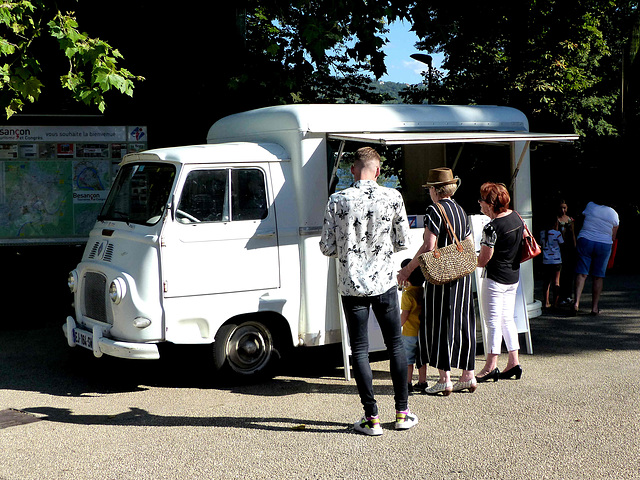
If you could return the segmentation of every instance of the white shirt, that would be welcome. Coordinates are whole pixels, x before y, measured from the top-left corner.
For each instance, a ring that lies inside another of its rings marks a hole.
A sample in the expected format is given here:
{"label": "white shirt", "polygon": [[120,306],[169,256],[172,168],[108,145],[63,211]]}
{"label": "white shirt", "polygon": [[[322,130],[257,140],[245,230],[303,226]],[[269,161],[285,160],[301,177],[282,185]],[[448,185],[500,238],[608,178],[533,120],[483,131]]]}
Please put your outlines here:
{"label": "white shirt", "polygon": [[407,248],[409,228],[404,203],[401,195],[397,190],[380,186],[374,180],[359,180],[351,187],[330,196],[325,213],[320,248],[324,255],[338,258],[339,292],[346,296],[372,296],[384,293],[396,285],[394,266],[391,257],[393,253]]}
{"label": "white shirt", "polygon": [[594,202],[589,202],[583,212],[585,216],[583,225],[579,233],[578,238],[584,238],[591,241],[609,244],[613,244],[612,232],[614,227],[619,226],[619,218],[615,210],[607,206],[595,204]]}

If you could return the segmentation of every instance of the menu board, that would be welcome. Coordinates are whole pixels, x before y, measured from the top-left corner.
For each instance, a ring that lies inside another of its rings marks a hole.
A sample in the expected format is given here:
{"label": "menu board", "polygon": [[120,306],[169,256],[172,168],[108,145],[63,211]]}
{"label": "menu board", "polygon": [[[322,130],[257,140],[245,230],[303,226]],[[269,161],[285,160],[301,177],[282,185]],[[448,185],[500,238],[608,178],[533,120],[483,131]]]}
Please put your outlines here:
{"label": "menu board", "polygon": [[49,242],[76,243],[86,240],[106,198],[122,157],[127,153],[145,150],[147,146],[147,127],[105,126],[0,126],[0,244]]}

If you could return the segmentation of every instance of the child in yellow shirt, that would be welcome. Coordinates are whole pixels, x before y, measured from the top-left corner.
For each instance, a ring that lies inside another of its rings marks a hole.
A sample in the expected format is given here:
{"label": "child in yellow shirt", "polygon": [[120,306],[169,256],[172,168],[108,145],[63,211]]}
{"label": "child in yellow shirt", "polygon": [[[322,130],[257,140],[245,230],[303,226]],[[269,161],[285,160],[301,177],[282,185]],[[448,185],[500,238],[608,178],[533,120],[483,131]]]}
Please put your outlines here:
{"label": "child in yellow shirt", "polygon": [[[418,382],[414,387],[412,383],[414,367],[418,352],[418,340],[419,326],[421,321],[424,301],[424,290],[423,288],[424,278],[419,267],[411,273],[408,279],[409,285],[403,289],[401,299],[401,314],[402,336],[405,348],[407,360],[407,374],[408,388],[409,392],[417,391],[423,393],[428,386],[426,378],[427,372],[427,364],[423,365],[418,368]],[[406,258],[401,264],[402,267],[406,266],[411,260]]]}

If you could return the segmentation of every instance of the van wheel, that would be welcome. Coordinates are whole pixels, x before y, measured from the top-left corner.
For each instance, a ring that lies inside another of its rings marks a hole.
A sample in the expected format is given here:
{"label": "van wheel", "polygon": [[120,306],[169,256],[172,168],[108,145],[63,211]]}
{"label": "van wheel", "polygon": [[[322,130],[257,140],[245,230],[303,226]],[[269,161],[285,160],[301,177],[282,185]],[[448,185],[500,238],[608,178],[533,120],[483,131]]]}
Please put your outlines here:
{"label": "van wheel", "polygon": [[221,326],[216,335],[213,350],[216,369],[230,373],[233,377],[242,378],[253,376],[263,376],[269,371],[277,355],[274,345],[272,336],[268,328],[260,322],[254,321],[249,321],[239,324],[228,324]]}

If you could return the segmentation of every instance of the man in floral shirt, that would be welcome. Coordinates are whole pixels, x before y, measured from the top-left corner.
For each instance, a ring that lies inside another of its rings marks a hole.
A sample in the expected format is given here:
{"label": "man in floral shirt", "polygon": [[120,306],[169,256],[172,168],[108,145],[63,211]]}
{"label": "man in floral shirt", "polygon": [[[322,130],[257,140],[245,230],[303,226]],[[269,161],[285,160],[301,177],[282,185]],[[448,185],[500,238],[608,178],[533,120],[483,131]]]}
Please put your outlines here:
{"label": "man in floral shirt", "polygon": [[353,425],[355,430],[368,435],[382,435],[376,400],[373,393],[372,375],[368,354],[368,319],[371,307],[380,326],[390,357],[390,366],[396,409],[395,429],[408,429],[418,423],[417,417],[409,412],[405,353],[401,335],[400,315],[394,268],[391,257],[394,252],[405,249],[409,230],[403,199],[399,192],[390,188],[380,186],[375,182],[380,173],[380,156],[372,147],[364,147],[358,150],[351,170],[355,181],[353,186],[331,196],[326,207],[320,249],[324,255],[338,258],[339,290],[342,298],[352,351],[354,375],[364,410],[364,417]]}

